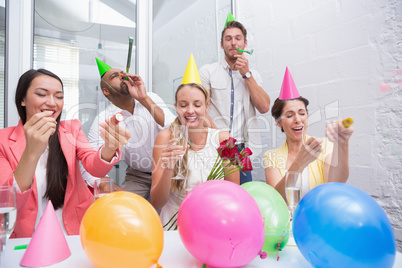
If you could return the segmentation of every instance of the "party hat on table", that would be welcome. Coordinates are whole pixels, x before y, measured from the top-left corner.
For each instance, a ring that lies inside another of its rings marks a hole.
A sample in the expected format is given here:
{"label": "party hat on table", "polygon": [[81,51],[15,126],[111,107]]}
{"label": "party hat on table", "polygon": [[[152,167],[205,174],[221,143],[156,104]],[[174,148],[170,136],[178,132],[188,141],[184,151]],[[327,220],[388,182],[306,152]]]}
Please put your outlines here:
{"label": "party hat on table", "polygon": [[279,97],[280,100],[285,100],[294,99],[300,97],[300,95],[298,91],[294,81],[290,72],[288,69],[288,67],[286,67],[286,69],[282,85]]}
{"label": "party hat on table", "polygon": [[195,61],[193,54],[191,54],[182,80],[181,84],[185,84],[194,83],[202,84],[197,67]]}
{"label": "party hat on table", "polygon": [[236,21],[236,20],[233,15],[229,12],[226,20],[224,28],[226,28],[228,22],[231,21]]}
{"label": "party hat on table", "polygon": [[21,266],[30,267],[39,267],[51,265],[59,262],[69,257],[71,253],[61,227],[58,220],[51,201],[49,201],[47,206],[33,235],[24,255],[20,263]]}
{"label": "party hat on table", "polygon": [[112,67],[111,67],[99,59],[97,58],[95,58],[96,60],[100,75],[101,78],[108,70],[112,69]]}

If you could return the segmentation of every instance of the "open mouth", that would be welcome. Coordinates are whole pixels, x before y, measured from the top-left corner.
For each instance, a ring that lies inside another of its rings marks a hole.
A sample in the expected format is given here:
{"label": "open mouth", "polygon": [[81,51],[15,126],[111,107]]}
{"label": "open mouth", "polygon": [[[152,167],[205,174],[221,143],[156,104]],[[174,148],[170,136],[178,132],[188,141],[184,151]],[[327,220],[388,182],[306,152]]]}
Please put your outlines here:
{"label": "open mouth", "polygon": [[185,121],[189,121],[192,122],[197,120],[199,118],[197,116],[193,116],[191,117],[183,117],[187,120]]}
{"label": "open mouth", "polygon": [[291,129],[297,132],[301,132],[303,130],[303,126],[301,126],[299,127],[293,128]]}

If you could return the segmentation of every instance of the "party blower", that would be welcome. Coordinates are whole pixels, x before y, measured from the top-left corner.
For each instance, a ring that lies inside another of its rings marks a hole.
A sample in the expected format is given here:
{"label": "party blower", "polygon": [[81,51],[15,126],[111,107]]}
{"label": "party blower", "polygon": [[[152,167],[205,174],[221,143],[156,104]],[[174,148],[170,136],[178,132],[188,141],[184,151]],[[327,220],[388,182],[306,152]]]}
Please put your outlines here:
{"label": "party blower", "polygon": [[250,54],[248,55],[252,55],[254,51],[254,49],[249,50],[245,50],[237,49],[238,52],[244,52]]}
{"label": "party blower", "polygon": [[350,127],[354,122],[352,118],[349,117],[349,118],[344,119],[342,122],[343,126],[346,128]]}
{"label": "party blower", "polygon": [[[134,38],[133,37],[129,37],[129,44],[128,55],[126,67],[126,73],[129,73],[130,66],[131,62],[132,52],[133,42]],[[128,80],[128,77],[125,79]]]}

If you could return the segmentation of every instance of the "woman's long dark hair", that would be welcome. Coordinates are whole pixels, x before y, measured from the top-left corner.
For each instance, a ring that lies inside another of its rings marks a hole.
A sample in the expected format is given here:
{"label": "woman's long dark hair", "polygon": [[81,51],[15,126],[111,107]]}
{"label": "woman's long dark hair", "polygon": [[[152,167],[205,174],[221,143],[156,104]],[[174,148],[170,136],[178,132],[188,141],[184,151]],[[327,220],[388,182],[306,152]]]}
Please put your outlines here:
{"label": "woman's long dark hair", "polygon": [[[47,169],[46,173],[47,177],[47,185],[44,197],[47,197],[52,203],[55,209],[63,207],[67,182],[68,172],[68,166],[59,141],[58,131],[60,123],[61,112],[57,119],[56,131],[49,139],[49,151],[47,163]],[[36,70],[32,69],[23,74],[19,79],[16,91],[15,101],[19,115],[23,124],[26,124],[26,111],[25,106],[22,106],[22,102],[25,98],[28,90],[33,80],[40,75],[45,75],[58,80],[61,84],[63,89],[63,84],[60,78],[56,74],[44,69],[40,69]]]}

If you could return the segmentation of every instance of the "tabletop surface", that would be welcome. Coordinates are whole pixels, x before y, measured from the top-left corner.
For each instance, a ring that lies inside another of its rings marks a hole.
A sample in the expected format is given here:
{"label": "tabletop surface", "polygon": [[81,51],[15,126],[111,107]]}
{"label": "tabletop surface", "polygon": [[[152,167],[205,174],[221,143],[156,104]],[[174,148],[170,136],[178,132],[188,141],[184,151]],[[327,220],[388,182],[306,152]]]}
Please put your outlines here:
{"label": "tabletop surface", "polygon": [[[162,254],[159,260],[159,264],[164,268],[201,268],[203,264],[192,256],[186,249],[183,244],[177,231],[164,232],[164,246]],[[307,267],[311,267],[299,251],[294,242],[293,238],[290,238],[288,244],[279,255],[279,261],[275,255],[268,255],[267,259],[262,259],[258,256],[243,268],[273,267],[277,268],[284,267],[296,267],[300,268]],[[96,268],[87,257],[82,248],[79,236],[68,236],[67,241],[71,251],[71,256],[64,260],[58,263],[47,267],[68,268]],[[19,264],[24,254],[25,250],[14,250],[14,247],[19,245],[28,244],[31,238],[21,238],[19,239],[10,239],[7,241],[5,257],[5,267],[22,267]],[[394,267],[402,267],[402,253],[397,252]]]}

